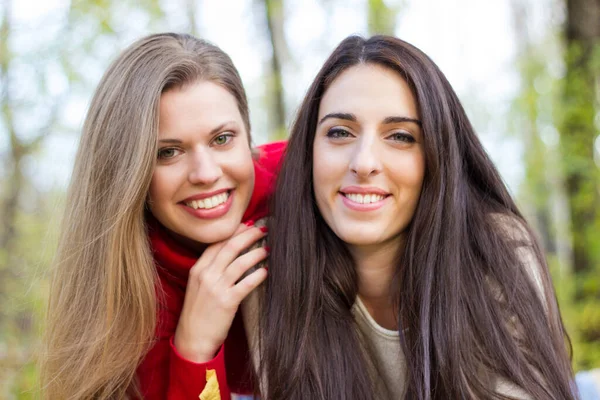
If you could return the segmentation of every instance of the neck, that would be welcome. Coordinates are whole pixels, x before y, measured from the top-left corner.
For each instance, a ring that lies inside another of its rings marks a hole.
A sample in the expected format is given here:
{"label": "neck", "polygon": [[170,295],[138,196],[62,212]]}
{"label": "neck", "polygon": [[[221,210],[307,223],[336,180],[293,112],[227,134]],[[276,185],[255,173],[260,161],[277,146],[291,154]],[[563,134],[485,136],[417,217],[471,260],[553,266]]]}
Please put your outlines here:
{"label": "neck", "polygon": [[349,249],[355,261],[357,269],[358,285],[358,294],[370,314],[378,324],[388,329],[397,329],[398,327],[395,306],[391,297],[391,282],[396,268],[398,255],[402,248],[403,243],[397,240],[393,240],[383,244],[364,246],[354,246]]}

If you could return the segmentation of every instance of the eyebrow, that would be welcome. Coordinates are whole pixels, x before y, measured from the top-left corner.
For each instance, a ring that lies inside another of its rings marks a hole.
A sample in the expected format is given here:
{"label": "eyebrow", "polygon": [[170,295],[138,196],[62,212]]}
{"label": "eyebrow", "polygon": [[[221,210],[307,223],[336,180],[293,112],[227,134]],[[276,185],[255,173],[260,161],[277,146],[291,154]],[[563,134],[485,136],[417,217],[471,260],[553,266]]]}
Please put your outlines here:
{"label": "eyebrow", "polygon": [[[234,125],[234,123],[237,127],[237,122],[232,120],[221,124],[215,128],[210,131],[209,136],[212,136],[217,133],[221,130],[228,125]],[[170,139],[166,138],[168,139],[161,139],[158,141],[159,143],[170,144],[181,144],[182,142],[181,140],[177,139]]]}
{"label": "eyebrow", "polygon": [[422,126],[422,124],[421,120],[408,117],[394,116],[392,117],[388,117],[384,119],[383,124],[389,124],[407,122],[411,122],[418,125],[418,126]]}
{"label": "eyebrow", "polygon": [[326,115],[319,121],[318,125],[322,124],[325,120],[330,119],[340,119],[354,122],[358,121],[355,115],[350,113],[330,113]]}
{"label": "eyebrow", "polygon": [[[322,118],[317,125],[321,125],[325,120],[330,119],[340,119],[349,121],[353,122],[357,122],[357,119],[355,115],[351,113],[329,113]],[[391,124],[398,123],[409,122],[419,125],[417,126],[422,126],[422,122],[418,119],[408,117],[396,116],[390,116],[392,117],[387,117],[383,120],[383,124]]]}

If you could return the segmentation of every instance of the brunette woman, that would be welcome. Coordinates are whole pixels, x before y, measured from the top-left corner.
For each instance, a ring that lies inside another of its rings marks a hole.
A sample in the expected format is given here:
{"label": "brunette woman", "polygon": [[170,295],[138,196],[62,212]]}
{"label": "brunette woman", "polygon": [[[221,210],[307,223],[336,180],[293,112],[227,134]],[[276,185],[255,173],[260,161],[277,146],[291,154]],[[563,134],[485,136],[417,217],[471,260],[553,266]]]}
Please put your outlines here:
{"label": "brunette woman", "polygon": [[[190,36],[168,33],[149,36],[133,44],[114,61],[99,84],[87,114],[72,177],[51,286],[43,374],[43,396],[49,399],[118,398],[183,399],[214,395],[230,399],[225,374],[225,358],[245,351],[243,331],[235,313],[242,299],[266,278],[266,270],[260,268],[244,277],[244,273],[267,256],[266,248],[258,247],[240,256],[241,252],[266,235],[266,228],[252,227],[254,221],[266,215],[266,199],[283,146],[282,142],[264,146],[252,156],[247,99],[239,76],[229,57],[216,46]],[[244,361],[228,367],[231,382],[242,382],[236,389],[244,390]],[[226,339],[231,327],[234,340]]]}
{"label": "brunette woman", "polygon": [[[519,211],[471,125],[453,89],[437,66],[421,51],[396,37],[376,36],[367,40],[352,36],[343,41],[324,64],[307,93],[294,125],[285,159],[277,183],[269,237],[271,249],[268,280],[261,297],[257,291],[248,298],[244,308],[263,399],[445,399],[575,399],[565,333],[545,260],[532,230]],[[260,330],[253,329],[258,319]]]}

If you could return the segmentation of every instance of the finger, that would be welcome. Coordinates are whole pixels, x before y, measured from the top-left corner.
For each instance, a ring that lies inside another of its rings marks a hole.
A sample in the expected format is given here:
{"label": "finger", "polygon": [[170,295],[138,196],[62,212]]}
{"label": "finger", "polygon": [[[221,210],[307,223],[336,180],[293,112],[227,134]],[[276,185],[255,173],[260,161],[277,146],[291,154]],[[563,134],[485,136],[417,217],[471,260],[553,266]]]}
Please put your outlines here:
{"label": "finger", "polygon": [[266,268],[259,268],[244,278],[234,286],[232,287],[231,292],[234,301],[241,303],[247,295],[257,288],[260,284],[264,282],[268,275]]}
{"label": "finger", "polygon": [[254,227],[245,231],[244,231],[228,240],[228,242],[224,245],[216,256],[211,267],[221,272],[225,270],[240,254],[266,235],[266,227],[258,228]]}
{"label": "finger", "polygon": [[263,246],[250,251],[234,260],[225,270],[223,274],[224,283],[228,286],[232,286],[243,277],[245,273],[267,258],[268,254],[267,250]]}
{"label": "finger", "polygon": [[254,220],[248,220],[248,221],[241,223],[236,230],[232,236],[232,237],[242,232],[252,228],[254,226],[255,222]]}
{"label": "finger", "polygon": [[254,223],[253,219],[239,225],[232,236],[225,239],[221,241],[214,243],[207,247],[194,265],[194,267],[203,268],[212,265],[214,261],[216,256],[232,237],[234,237],[239,234],[252,228]]}

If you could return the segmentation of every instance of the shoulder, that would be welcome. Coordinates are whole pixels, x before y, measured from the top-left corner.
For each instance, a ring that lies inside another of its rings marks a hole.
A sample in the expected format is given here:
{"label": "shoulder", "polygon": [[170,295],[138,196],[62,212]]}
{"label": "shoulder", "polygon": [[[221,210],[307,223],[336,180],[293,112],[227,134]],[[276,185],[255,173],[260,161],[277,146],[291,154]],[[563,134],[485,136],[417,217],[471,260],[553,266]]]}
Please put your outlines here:
{"label": "shoulder", "polygon": [[255,149],[257,156],[255,162],[255,164],[272,172],[274,172],[278,169],[287,145],[287,141],[277,141],[257,146]]}
{"label": "shoulder", "polygon": [[505,240],[506,240],[513,250],[519,265],[533,285],[537,293],[545,305],[546,302],[546,296],[544,284],[544,278],[546,266],[541,251],[538,247],[536,239],[524,220],[513,215],[497,213],[489,214],[492,227],[497,228]]}
{"label": "shoulder", "polygon": [[254,190],[245,214],[243,218],[244,221],[251,219],[256,220],[260,218],[264,218],[268,213],[268,203],[274,188],[274,185],[281,161],[284,155],[287,141],[279,141],[262,145],[255,148],[254,170],[255,174]]}
{"label": "shoulder", "polygon": [[516,217],[517,216],[501,213],[489,213],[489,218],[493,227],[499,230],[499,231],[507,240],[514,241],[524,244],[522,245],[529,245],[533,243],[533,239],[527,227],[525,222]]}

